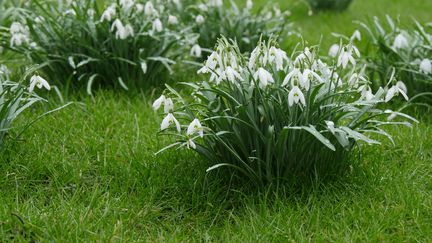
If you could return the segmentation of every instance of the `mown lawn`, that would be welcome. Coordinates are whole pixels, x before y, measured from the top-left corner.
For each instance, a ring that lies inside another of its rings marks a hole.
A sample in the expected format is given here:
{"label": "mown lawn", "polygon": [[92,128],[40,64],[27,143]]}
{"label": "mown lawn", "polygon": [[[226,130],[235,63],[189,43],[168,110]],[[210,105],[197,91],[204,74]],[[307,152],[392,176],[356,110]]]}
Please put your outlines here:
{"label": "mown lawn", "polygon": [[[40,240],[69,241],[187,241],[418,241],[425,242],[432,241],[432,132],[430,112],[421,112],[421,123],[411,128],[402,127],[390,130],[395,136],[395,146],[385,140],[383,146],[362,147],[360,158],[347,173],[336,180],[323,182],[315,181],[300,188],[286,187],[278,191],[262,189],[258,191],[245,185],[228,186],[214,174],[205,174],[207,164],[191,152],[170,150],[155,157],[154,153],[170,142],[156,135],[160,120],[150,107],[153,97],[135,92],[98,91],[94,98],[76,95],[74,104],[37,122],[16,141],[10,139],[0,159],[0,240],[5,241],[14,239],[19,241]],[[328,35],[332,32],[351,33],[357,26],[351,22],[358,19],[362,20],[387,13],[392,15],[403,14],[402,21],[408,24],[412,15],[423,21],[431,21],[432,2],[427,0],[356,0],[347,12],[339,14],[324,13],[307,17],[305,8],[299,6],[292,9],[297,28],[301,28],[306,39],[316,44],[321,37],[326,46],[336,40]],[[24,114],[16,124],[18,128],[48,108],[40,106]],[[59,106],[54,102],[50,107]]]}

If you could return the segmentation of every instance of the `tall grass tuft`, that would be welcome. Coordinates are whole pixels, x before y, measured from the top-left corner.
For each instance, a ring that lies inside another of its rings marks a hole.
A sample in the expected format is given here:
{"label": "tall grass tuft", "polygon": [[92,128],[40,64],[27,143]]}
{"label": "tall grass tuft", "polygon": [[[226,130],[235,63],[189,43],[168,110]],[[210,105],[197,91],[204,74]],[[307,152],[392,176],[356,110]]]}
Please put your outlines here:
{"label": "tall grass tuft", "polygon": [[346,167],[342,166],[346,162],[353,150],[361,145],[381,144],[375,135],[381,135],[393,141],[391,135],[386,132],[384,128],[390,125],[410,125],[409,121],[414,119],[402,113],[383,109],[383,104],[400,94],[405,96],[401,83],[393,84],[388,90],[397,90],[397,93],[386,92],[383,87],[373,94],[363,68],[357,64],[359,52],[352,42],[342,46],[337,52],[335,58],[329,57],[327,64],[316,55],[316,48],[306,48],[302,51],[293,53],[289,58],[274,40],[260,41],[249,57],[243,56],[235,42],[222,38],[199,72],[207,75],[202,82],[181,84],[191,89],[193,99],[185,98],[173,88],[168,85],[166,92],[152,104],[155,109],[163,108],[165,114],[161,124],[161,133],[177,138],[176,142],[161,150],[186,147],[194,150],[209,161],[208,171],[218,170],[224,167],[228,168],[239,177],[260,185],[288,180],[295,180],[313,175],[328,175]]}

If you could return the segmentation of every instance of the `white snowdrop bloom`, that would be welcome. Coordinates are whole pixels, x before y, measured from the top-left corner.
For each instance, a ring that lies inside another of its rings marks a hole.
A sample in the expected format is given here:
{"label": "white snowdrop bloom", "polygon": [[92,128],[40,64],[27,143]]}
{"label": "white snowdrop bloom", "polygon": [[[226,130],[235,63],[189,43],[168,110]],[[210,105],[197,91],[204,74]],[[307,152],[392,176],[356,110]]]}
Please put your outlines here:
{"label": "white snowdrop bloom", "polygon": [[306,103],[304,95],[298,86],[295,85],[291,90],[288,95],[288,103],[290,107],[294,105],[295,104],[301,103],[304,106],[306,106]]}
{"label": "white snowdrop bloom", "polygon": [[50,90],[51,88],[48,82],[40,76],[38,75],[33,75],[30,80],[30,85],[28,90],[31,94],[32,93],[35,87],[35,86],[40,89],[43,88]]}
{"label": "white snowdrop bloom", "polygon": [[371,89],[369,85],[365,84],[361,86],[360,86],[358,90],[360,93],[361,91],[361,98],[359,99],[369,101],[373,99],[374,97],[374,96]]}
{"label": "white snowdrop bloom", "polygon": [[334,44],[330,47],[328,55],[331,57],[335,57],[339,54],[340,48],[341,47],[337,44]]}
{"label": "white snowdrop bloom", "polygon": [[202,3],[198,5],[198,7],[200,10],[205,12],[209,10],[208,9],[207,5],[206,5]]}
{"label": "white snowdrop bloom", "polygon": [[162,95],[157,99],[155,100],[152,106],[154,110],[158,110],[162,105],[163,103],[164,107],[164,112],[167,113],[168,113],[174,110],[174,104],[171,98],[167,98],[163,95]]}
{"label": "white snowdrop bloom", "polygon": [[388,90],[385,98],[385,102],[386,102],[390,101],[393,97],[398,95],[399,93],[408,101],[409,99],[407,95],[407,90],[406,86],[402,81],[398,81],[397,83]]}
{"label": "white snowdrop bloom", "polygon": [[23,25],[21,23],[17,22],[13,22],[10,27],[10,29],[9,29],[11,34],[15,34],[24,32],[25,30],[23,29],[25,29]]}
{"label": "white snowdrop bloom", "polygon": [[215,70],[218,63],[219,63],[220,57],[218,53],[216,52],[212,52],[208,57],[206,61],[204,66],[199,70],[198,69],[198,73],[207,73],[211,71],[211,70]]}
{"label": "white snowdrop bloom", "polygon": [[148,73],[147,72],[148,67],[146,62],[142,62],[141,61],[140,66],[144,74]]}
{"label": "white snowdrop bloom", "polygon": [[272,76],[268,71],[261,67],[260,67],[253,76],[255,80],[259,82],[259,87],[263,89],[264,88],[271,83],[274,83],[274,80]]}
{"label": "white snowdrop bloom", "polygon": [[248,64],[249,69],[253,70],[255,68],[256,62],[261,51],[260,47],[258,45],[251,53]]}
{"label": "white snowdrop bloom", "polygon": [[338,67],[342,66],[345,69],[350,62],[352,65],[356,65],[356,62],[353,56],[352,50],[351,49],[347,50],[346,46],[341,52],[338,59],[337,65]]}
{"label": "white snowdrop bloom", "polygon": [[204,135],[204,130],[199,120],[195,118],[189,125],[187,129],[187,136],[191,136],[195,134],[197,134],[202,138]]}
{"label": "white snowdrop bloom", "polygon": [[287,53],[282,50],[273,46],[269,49],[269,62],[273,62],[276,64],[276,68],[278,71],[283,70],[284,61],[288,61]]}
{"label": "white snowdrop bloom", "polygon": [[431,60],[427,59],[423,59],[420,63],[420,72],[426,74],[432,74],[432,64]]}
{"label": "white snowdrop bloom", "polygon": [[174,124],[178,132],[182,132],[181,131],[180,123],[177,120],[172,113],[168,113],[166,117],[162,120],[161,126],[160,128],[162,131],[168,128],[172,125]]}
{"label": "white snowdrop bloom", "polygon": [[12,35],[10,41],[10,45],[11,47],[16,46],[20,46],[29,42],[29,37],[26,35],[21,33],[17,33]]}
{"label": "white snowdrop bloom", "polygon": [[230,66],[228,66],[225,70],[225,75],[228,81],[230,81],[234,83],[237,80],[243,81],[243,79],[239,73],[233,68]]}
{"label": "white snowdrop bloom", "polygon": [[146,2],[146,3],[144,7],[144,11],[145,15],[149,16],[153,16],[155,14],[156,10],[155,10],[152,2],[150,1]]}
{"label": "white snowdrop bloom", "polygon": [[210,83],[211,82],[215,82],[217,85],[220,84],[221,81],[226,79],[226,76],[225,71],[220,68],[215,69],[217,70],[211,71]]}
{"label": "white snowdrop bloom", "polygon": [[168,24],[173,25],[177,25],[179,22],[177,17],[172,15],[169,15],[168,20]]}
{"label": "white snowdrop bloom", "polygon": [[392,47],[395,49],[403,49],[409,47],[409,43],[407,38],[406,38],[404,34],[401,33],[397,35],[395,39]]}
{"label": "white snowdrop bloom", "polygon": [[107,8],[103,13],[100,20],[101,22],[108,21],[108,22],[112,20],[115,17],[116,13],[116,6],[117,5],[113,4],[108,7]]}
{"label": "white snowdrop bloom", "polygon": [[111,32],[112,31],[116,30],[115,37],[116,35],[116,39],[120,39],[124,40],[128,38],[129,36],[133,37],[134,35],[134,31],[131,25],[130,24],[124,25],[123,24],[119,19],[116,19],[113,23],[111,28]]}
{"label": "white snowdrop bloom", "polygon": [[303,75],[299,75],[299,85],[307,91],[309,90],[311,81],[315,79],[317,80],[321,83],[323,82],[322,78],[316,73],[313,71],[309,69],[305,69],[302,74]]}
{"label": "white snowdrop bloom", "polygon": [[333,134],[335,133],[335,125],[333,121],[325,121],[326,124],[329,131]]}
{"label": "white snowdrop bloom", "polygon": [[223,1],[221,0],[209,0],[208,3],[209,6],[217,7],[221,7],[223,5]]}
{"label": "white snowdrop bloom", "polygon": [[203,24],[205,21],[204,17],[201,15],[197,15],[195,19],[196,23],[201,24]]}
{"label": "white snowdrop bloom", "polygon": [[193,45],[190,51],[190,55],[195,57],[199,57],[198,58],[202,56],[202,52],[201,48],[198,44],[194,44],[196,45]]}
{"label": "white snowdrop bloom", "polygon": [[351,41],[356,40],[361,41],[361,34],[359,30],[355,30],[352,36],[351,37]]}
{"label": "white snowdrop bloom", "polygon": [[299,68],[293,68],[286,76],[283,81],[282,86],[287,86],[291,80],[292,87],[293,85],[294,87],[294,80],[298,80],[302,78],[302,74]]}
{"label": "white snowdrop bloom", "polygon": [[120,0],[119,2],[121,7],[124,12],[129,12],[135,4],[134,0]]}
{"label": "white snowdrop bloom", "polygon": [[161,21],[159,20],[161,19],[155,19],[152,24],[152,30],[155,32],[162,32],[163,30],[163,26]]}
{"label": "white snowdrop bloom", "polygon": [[186,145],[188,149],[193,148],[191,149],[196,149],[196,145],[193,140],[194,139],[188,139],[186,143]]}
{"label": "white snowdrop bloom", "polygon": [[246,8],[247,10],[251,10],[253,7],[253,1],[251,0],[247,0],[246,4]]}
{"label": "white snowdrop bloom", "polygon": [[136,9],[137,14],[138,13],[142,13],[144,10],[144,5],[140,3],[138,3],[135,5]]}
{"label": "white snowdrop bloom", "polygon": [[297,64],[305,60],[313,61],[311,60],[315,59],[313,57],[312,51],[311,53],[310,50],[307,46],[304,51],[300,54],[298,55],[294,61],[295,64]]}

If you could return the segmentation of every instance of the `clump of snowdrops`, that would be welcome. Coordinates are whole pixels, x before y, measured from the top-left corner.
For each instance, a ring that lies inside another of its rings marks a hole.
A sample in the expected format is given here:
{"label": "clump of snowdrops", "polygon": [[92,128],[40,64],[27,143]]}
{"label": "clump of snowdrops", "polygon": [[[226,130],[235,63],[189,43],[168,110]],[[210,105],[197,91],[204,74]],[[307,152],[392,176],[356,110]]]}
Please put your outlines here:
{"label": "clump of snowdrops", "polygon": [[167,5],[174,4],[170,1],[145,1],[133,0],[103,1],[103,5],[98,1],[36,0],[31,2],[22,15],[11,24],[3,36],[1,46],[26,56],[33,62],[42,66],[42,71],[52,80],[63,84],[87,87],[89,94],[95,85],[111,85],[127,89],[129,85],[137,85],[143,87],[147,87],[152,84],[165,82],[172,70],[172,66],[183,53],[189,51],[191,43],[195,42],[193,35],[175,16],[170,15]]}
{"label": "clump of snowdrops", "polygon": [[271,36],[277,36],[281,42],[288,33],[290,26],[288,19],[289,14],[288,10],[283,12],[271,1],[257,11],[253,10],[253,1],[249,0],[245,1],[240,5],[233,1],[213,0],[207,0],[197,3],[194,1],[186,1],[182,3],[178,9],[178,14],[183,21],[192,23],[193,31],[199,35],[198,41],[190,53],[196,57],[207,57],[200,50],[206,50],[211,51],[216,44],[218,39],[222,35],[228,38],[236,40],[239,48],[241,52],[251,52],[261,36],[268,38]]}
{"label": "clump of snowdrops", "polygon": [[374,79],[378,81],[378,85],[383,85],[388,79],[395,69],[397,79],[404,81],[408,89],[409,95],[423,95],[420,93],[431,92],[432,90],[432,26],[424,26],[415,20],[415,27],[406,29],[402,29],[396,21],[387,16],[384,24],[376,17],[371,25],[360,23],[369,36],[370,43],[369,52],[366,58],[369,64],[369,75]]}
{"label": "clump of snowdrops", "polygon": [[330,58],[327,64],[316,55],[316,48],[306,48],[302,51],[293,53],[290,57],[280,49],[275,40],[261,41],[249,56],[243,56],[236,43],[222,38],[198,73],[203,74],[204,81],[196,83],[182,83],[191,89],[192,97],[184,97],[170,86],[152,105],[155,110],[163,110],[164,116],[160,127],[161,133],[174,137],[177,141],[159,152],[172,148],[188,148],[194,150],[208,160],[209,164],[208,172],[225,168],[242,178],[261,185],[310,176],[312,171],[330,172],[339,170],[355,148],[365,145],[380,144],[377,134],[392,140],[392,136],[383,129],[386,125],[409,125],[413,118],[398,112],[381,108],[385,100],[390,101],[406,91],[399,88],[402,83],[393,84],[388,90],[398,89],[392,94],[381,88],[373,94],[369,81],[356,61],[359,55],[357,48],[351,43],[342,46],[335,57]]}
{"label": "clump of snowdrops", "polygon": [[28,86],[23,84],[20,82],[11,81],[11,71],[5,66],[0,64],[0,147],[1,149],[4,142],[4,138],[11,128],[13,122],[20,114],[29,108],[34,104],[40,102],[45,102],[46,100],[42,98],[35,93],[35,88],[49,90],[52,88],[46,80],[37,74],[33,75],[30,79],[30,83]]}

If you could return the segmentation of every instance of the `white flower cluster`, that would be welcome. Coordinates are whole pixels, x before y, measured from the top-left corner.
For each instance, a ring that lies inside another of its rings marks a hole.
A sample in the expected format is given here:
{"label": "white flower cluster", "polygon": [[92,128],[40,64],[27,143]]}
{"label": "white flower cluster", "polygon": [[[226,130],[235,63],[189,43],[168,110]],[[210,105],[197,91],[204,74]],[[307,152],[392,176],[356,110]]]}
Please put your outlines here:
{"label": "white flower cluster", "polygon": [[[157,98],[152,105],[154,110],[158,110],[163,105],[166,116],[164,117],[160,126],[160,130],[163,131],[167,129],[172,126],[175,126],[176,130],[180,133],[182,131],[181,126],[179,122],[175,117],[173,113],[174,111],[174,104],[171,98],[167,98],[165,95],[161,95],[158,99]],[[194,141],[197,137],[197,136],[202,138],[204,135],[204,129],[199,120],[195,118],[188,126],[186,132],[187,140],[185,145],[189,148],[196,149],[196,145]]]}
{"label": "white flower cluster", "polygon": [[9,30],[11,35],[10,44],[11,47],[17,46],[17,47],[22,45],[24,44],[28,44],[30,43],[29,30],[28,26],[26,26],[18,22],[13,22],[11,25]]}

